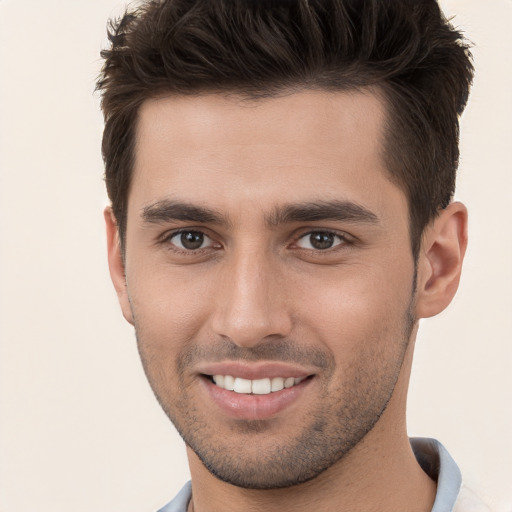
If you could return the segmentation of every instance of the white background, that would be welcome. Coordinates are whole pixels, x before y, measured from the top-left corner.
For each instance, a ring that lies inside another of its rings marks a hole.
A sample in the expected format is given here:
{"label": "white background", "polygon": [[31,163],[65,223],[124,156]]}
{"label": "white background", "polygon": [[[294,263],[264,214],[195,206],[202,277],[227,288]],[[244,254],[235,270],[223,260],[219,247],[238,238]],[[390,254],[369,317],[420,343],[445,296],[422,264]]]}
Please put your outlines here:
{"label": "white background", "polygon": [[[93,86],[101,64],[98,53],[105,44],[106,18],[121,11],[123,3],[111,0],[0,0],[0,338],[0,511],[79,512],[117,512],[154,511],[170,499],[186,480],[189,473],[182,443],[154,399],[140,367],[132,330],[123,322],[108,275],[102,215],[105,200],[100,153],[102,122]],[[437,437],[446,445],[463,470],[465,476],[494,498],[496,511],[512,511],[512,237],[511,92],[512,2],[508,0],[443,0],[442,4],[447,15],[457,14],[455,24],[464,29],[473,42],[477,76],[469,107],[462,120],[462,154],[457,198],[464,201],[470,209],[470,245],[459,294],[447,312],[421,325],[410,393],[409,426],[411,434]]]}

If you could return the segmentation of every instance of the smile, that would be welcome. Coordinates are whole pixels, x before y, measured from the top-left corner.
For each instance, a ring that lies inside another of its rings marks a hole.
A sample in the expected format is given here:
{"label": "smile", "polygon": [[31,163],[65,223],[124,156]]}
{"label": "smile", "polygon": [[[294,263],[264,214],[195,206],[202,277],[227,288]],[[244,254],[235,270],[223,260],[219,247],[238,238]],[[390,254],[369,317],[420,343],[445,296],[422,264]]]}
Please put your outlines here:
{"label": "smile", "polygon": [[295,377],[286,377],[282,376],[274,377],[262,377],[255,379],[250,379],[216,372],[214,375],[204,374],[200,380],[209,400],[218,407],[222,414],[232,418],[243,420],[263,420],[272,418],[282,413],[290,406],[301,398],[310,395],[309,391],[314,381],[314,375]]}
{"label": "smile", "polygon": [[282,414],[293,404],[298,404],[305,400],[311,400],[316,387],[315,383],[317,374],[314,367],[277,361],[263,361],[255,362],[226,360],[218,362],[198,364],[195,369],[200,387],[204,392],[205,406],[215,405],[210,414],[220,413],[223,421],[227,418],[232,418],[240,420],[263,420],[270,419]]}
{"label": "smile", "polygon": [[265,395],[293,387],[303,381],[305,377],[281,377],[265,378],[252,380],[239,377],[235,377],[231,375],[214,375],[212,378],[215,385],[225,390],[241,394]]}

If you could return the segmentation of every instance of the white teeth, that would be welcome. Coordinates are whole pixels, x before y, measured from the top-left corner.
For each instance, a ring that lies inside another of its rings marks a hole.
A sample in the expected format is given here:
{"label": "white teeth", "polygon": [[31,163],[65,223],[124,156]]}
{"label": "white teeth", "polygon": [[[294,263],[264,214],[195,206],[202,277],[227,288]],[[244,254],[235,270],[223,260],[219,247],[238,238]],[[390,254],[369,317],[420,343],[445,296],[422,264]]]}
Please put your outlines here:
{"label": "white teeth", "polygon": [[269,394],[271,391],[271,382],[269,378],[263,378],[265,379],[253,380],[252,383],[252,393],[255,394]]}
{"label": "white teeth", "polygon": [[295,385],[295,379],[292,377],[288,377],[290,378],[285,379],[284,383],[284,387],[287,388],[289,388]]}
{"label": "white teeth", "polygon": [[224,377],[224,389],[233,391],[234,389],[234,383],[235,381],[234,377],[227,375],[225,376]]}
{"label": "white teeth", "polygon": [[283,389],[292,387],[300,383],[305,378],[296,378],[292,377],[286,378],[278,377],[253,380],[245,379],[228,375],[214,375],[213,378],[214,383],[221,388],[243,394],[253,394],[264,395],[273,392],[281,391]]}
{"label": "white teeth", "polygon": [[271,390],[272,392],[279,391],[283,389],[284,389],[284,378],[278,377],[276,377],[272,379],[271,384]]}
{"label": "white teeth", "polygon": [[217,375],[213,377],[214,382],[220,387],[224,387],[225,377],[222,375]]}
{"label": "white teeth", "polygon": [[252,384],[251,380],[239,378],[235,378],[233,392],[234,390],[237,394],[238,393],[250,394],[252,389]]}

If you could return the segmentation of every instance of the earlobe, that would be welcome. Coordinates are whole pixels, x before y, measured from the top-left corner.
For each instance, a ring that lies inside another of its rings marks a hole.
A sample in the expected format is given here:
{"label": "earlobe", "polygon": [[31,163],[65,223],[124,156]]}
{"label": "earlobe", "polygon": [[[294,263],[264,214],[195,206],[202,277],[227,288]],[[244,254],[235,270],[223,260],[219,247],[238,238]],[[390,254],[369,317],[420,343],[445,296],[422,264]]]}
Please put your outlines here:
{"label": "earlobe", "polygon": [[418,260],[418,273],[416,311],[417,318],[425,318],[433,316],[444,310],[452,300],[458,288],[464,256],[467,245],[467,210],[463,204],[454,202],[444,209],[440,214],[425,230]]}
{"label": "earlobe", "polygon": [[128,322],[133,324],[133,318],[129,301],[124,264],[117,223],[111,207],[106,207],[104,211],[104,216],[106,225],[108,260],[110,275],[119,300],[123,315]]}

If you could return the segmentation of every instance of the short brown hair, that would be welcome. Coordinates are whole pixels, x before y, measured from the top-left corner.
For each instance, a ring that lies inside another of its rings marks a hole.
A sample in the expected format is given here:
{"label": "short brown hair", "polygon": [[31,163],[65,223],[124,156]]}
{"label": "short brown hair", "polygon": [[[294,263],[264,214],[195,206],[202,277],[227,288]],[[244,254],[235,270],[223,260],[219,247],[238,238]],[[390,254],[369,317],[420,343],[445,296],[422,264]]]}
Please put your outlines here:
{"label": "short brown hair", "polygon": [[452,199],[459,156],[458,142],[459,132],[458,119],[466,104],[473,75],[473,66],[468,44],[446,19],[435,0],[150,0],[109,24],[110,48],[101,52],[105,62],[96,88],[101,91],[105,126],[102,145],[107,189],[118,225],[122,244],[125,236],[127,201],[133,164],[138,109],[144,101],[163,93],[195,95],[205,92],[234,92],[253,98],[274,96],[285,90],[318,89],[336,91],[376,86],[384,95],[388,111],[384,157],[391,179],[405,191],[409,202],[412,254],[417,255],[424,228]]}

